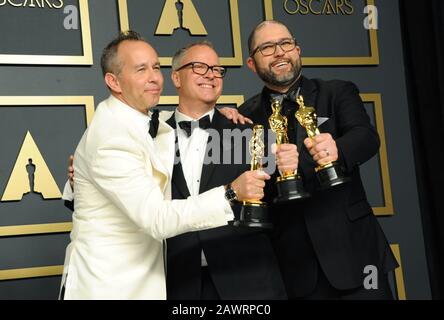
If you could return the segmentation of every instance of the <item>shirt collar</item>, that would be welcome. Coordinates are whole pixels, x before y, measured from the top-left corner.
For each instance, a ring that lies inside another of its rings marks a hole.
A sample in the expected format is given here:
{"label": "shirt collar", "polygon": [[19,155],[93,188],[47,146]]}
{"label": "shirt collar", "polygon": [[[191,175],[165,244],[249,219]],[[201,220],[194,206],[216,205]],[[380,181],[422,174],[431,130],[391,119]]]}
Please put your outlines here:
{"label": "shirt collar", "polygon": [[198,119],[194,119],[191,117],[183,113],[181,113],[176,107],[175,115],[175,119],[176,123],[178,123],[182,121],[195,121],[200,119],[208,115],[209,115],[211,121],[212,121],[214,114],[215,111],[214,108],[209,111],[203,115]]}
{"label": "shirt collar", "polygon": [[269,97],[272,94],[286,94],[293,91],[297,91],[297,90],[302,84],[303,80],[303,76],[301,75],[295,83],[291,86],[287,92],[283,93],[278,92],[271,89],[265,86],[263,90],[263,93],[267,96]]}

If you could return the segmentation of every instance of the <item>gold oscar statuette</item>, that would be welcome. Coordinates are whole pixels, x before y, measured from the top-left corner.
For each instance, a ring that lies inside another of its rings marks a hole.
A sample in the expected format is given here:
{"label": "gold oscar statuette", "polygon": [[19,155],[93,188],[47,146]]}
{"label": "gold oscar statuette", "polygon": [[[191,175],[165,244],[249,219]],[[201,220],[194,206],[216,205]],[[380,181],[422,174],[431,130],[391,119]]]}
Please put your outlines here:
{"label": "gold oscar statuette", "polygon": [[[281,176],[277,178],[276,184],[277,186],[278,194],[274,201],[276,203],[286,202],[289,201],[303,199],[311,196],[304,189],[303,182],[301,176],[296,172],[281,172]],[[269,123],[271,130],[276,134],[276,145],[288,144],[289,140],[287,132],[288,125],[288,121],[287,117],[281,114],[282,105],[279,99],[273,99],[271,103],[272,113],[269,119]]]}
{"label": "gold oscar statuette", "polygon": [[[329,162],[322,165],[317,166],[315,170],[318,180],[322,189],[338,185],[349,181],[349,177],[346,176],[344,168],[337,162]],[[314,107],[306,106],[305,105],[303,96],[299,95],[296,99],[297,104],[299,105],[299,109],[296,111],[295,116],[301,126],[305,128],[307,133],[308,137],[312,138],[321,133],[317,125],[317,116],[316,111]]]}
{"label": "gold oscar statuette", "polygon": [[[259,199],[244,200],[240,214],[240,219],[235,221],[233,225],[237,226],[249,227],[272,228],[268,214],[267,204]],[[251,171],[262,170],[262,160],[264,156],[265,148],[263,139],[264,129],[263,125],[255,125],[253,129],[253,135],[249,142],[249,152],[251,156],[251,162],[250,169]]]}

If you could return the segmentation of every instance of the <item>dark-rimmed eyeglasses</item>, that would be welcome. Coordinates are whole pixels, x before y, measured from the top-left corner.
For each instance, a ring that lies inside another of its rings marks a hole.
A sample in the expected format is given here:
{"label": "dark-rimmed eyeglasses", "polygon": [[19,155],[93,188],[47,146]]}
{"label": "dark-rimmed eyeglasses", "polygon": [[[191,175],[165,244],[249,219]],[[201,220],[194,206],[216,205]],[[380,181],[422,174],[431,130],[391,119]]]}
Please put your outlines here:
{"label": "dark-rimmed eyeglasses", "polygon": [[255,52],[260,51],[263,56],[270,56],[276,53],[276,46],[277,48],[278,44],[282,51],[287,52],[291,51],[295,48],[297,44],[295,39],[293,38],[286,38],[288,39],[284,39],[277,42],[267,42],[263,44],[260,45],[253,50],[250,55],[252,57],[257,53]]}
{"label": "dark-rimmed eyeglasses", "polygon": [[225,76],[226,72],[226,68],[223,67],[218,65],[210,66],[208,64],[201,62],[190,62],[176,69],[176,71],[179,71],[183,69],[191,66],[192,70],[195,74],[202,75],[202,76],[206,74],[210,68],[213,73],[214,77],[218,78],[222,78]]}

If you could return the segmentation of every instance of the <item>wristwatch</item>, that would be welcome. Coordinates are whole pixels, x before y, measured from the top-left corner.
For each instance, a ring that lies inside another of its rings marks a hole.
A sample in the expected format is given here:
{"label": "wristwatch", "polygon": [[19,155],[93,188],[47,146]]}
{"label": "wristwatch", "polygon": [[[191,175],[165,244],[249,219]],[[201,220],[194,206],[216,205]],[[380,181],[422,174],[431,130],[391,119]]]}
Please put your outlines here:
{"label": "wristwatch", "polygon": [[225,199],[232,203],[236,202],[238,200],[237,195],[233,188],[232,188],[231,184],[228,184],[226,187],[225,195]]}

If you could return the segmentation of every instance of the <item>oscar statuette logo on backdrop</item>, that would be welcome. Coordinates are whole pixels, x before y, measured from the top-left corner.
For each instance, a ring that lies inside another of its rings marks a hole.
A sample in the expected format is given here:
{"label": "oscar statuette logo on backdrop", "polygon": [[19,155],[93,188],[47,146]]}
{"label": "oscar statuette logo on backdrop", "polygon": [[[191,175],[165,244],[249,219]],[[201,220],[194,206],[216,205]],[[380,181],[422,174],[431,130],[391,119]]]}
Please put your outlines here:
{"label": "oscar statuette logo on backdrop", "polygon": [[8,181],[6,188],[2,196],[0,201],[21,201],[24,196],[30,193],[37,193],[42,195],[43,199],[59,199],[62,195],[41,153],[30,132],[28,131],[11,174]]}
{"label": "oscar statuette logo on backdrop", "polygon": [[155,35],[172,35],[176,29],[188,30],[191,35],[208,35],[208,34],[196,9],[192,1],[193,0],[166,0],[159,23],[156,30]]}

